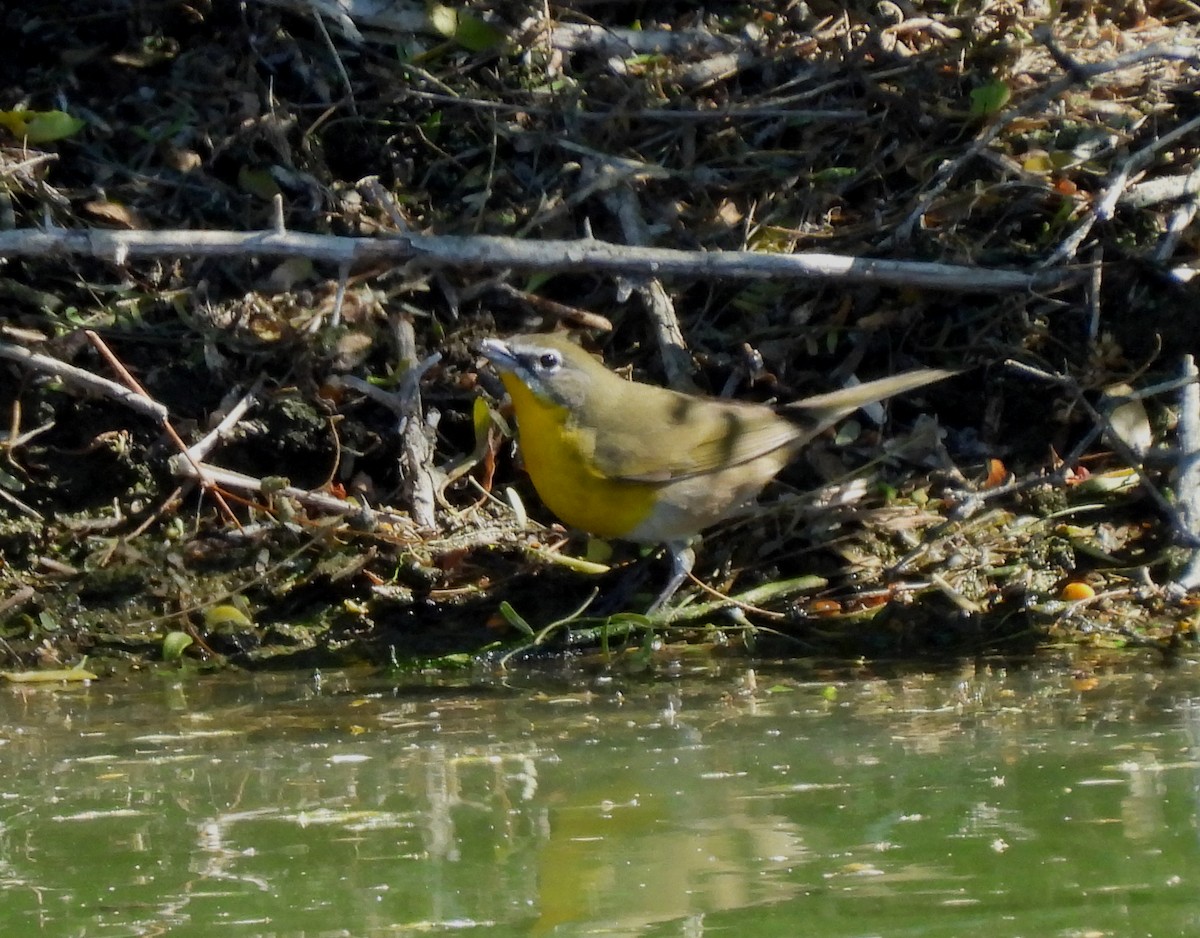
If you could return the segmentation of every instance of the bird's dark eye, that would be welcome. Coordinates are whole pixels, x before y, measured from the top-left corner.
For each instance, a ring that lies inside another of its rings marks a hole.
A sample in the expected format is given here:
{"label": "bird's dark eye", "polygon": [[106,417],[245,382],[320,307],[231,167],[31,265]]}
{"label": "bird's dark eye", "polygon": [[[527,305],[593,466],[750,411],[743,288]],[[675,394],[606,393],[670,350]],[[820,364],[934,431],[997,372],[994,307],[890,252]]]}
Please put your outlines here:
{"label": "bird's dark eye", "polygon": [[557,369],[561,364],[562,360],[559,353],[552,351],[548,351],[541,354],[538,359],[539,366],[543,371],[551,372]]}

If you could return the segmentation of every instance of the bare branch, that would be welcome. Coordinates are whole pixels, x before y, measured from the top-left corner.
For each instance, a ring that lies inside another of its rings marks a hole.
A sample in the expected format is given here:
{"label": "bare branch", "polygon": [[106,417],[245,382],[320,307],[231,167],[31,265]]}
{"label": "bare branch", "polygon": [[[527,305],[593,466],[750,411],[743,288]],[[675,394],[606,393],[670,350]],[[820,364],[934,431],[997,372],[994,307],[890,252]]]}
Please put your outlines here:
{"label": "bare branch", "polygon": [[432,429],[426,420],[420,392],[420,376],[442,357],[436,353],[424,362],[418,361],[415,333],[411,316],[399,314],[393,322],[398,349],[399,364],[406,369],[398,397],[401,405],[400,435],[402,448],[403,492],[414,522],[423,529],[433,530],[437,527],[435,485],[433,474],[434,441]]}
{"label": "bare branch", "polygon": [[1187,175],[1175,175],[1159,177],[1131,186],[1121,193],[1118,200],[1120,206],[1138,209],[1150,207],[1164,202],[1187,198],[1191,199],[1200,194],[1200,167],[1192,169]]}
{"label": "bare branch", "polygon": [[1184,536],[1191,539],[1192,556],[1187,568],[1175,584],[1185,592],[1200,586],[1200,542],[1200,385],[1195,384],[1198,372],[1192,355],[1184,355],[1182,367],[1183,377],[1189,382],[1181,389],[1180,404],[1180,418],[1178,432],[1179,460],[1175,488],[1178,510],[1176,521]]}
{"label": "bare branch", "polygon": [[170,467],[175,475],[210,482],[229,489],[270,494],[291,499],[302,505],[333,515],[358,515],[362,517],[364,524],[381,521],[398,525],[407,530],[412,528],[412,520],[405,514],[385,509],[371,509],[353,501],[344,500],[325,493],[304,490],[291,486],[280,486],[269,484],[258,478],[205,463],[199,463],[196,469],[184,454],[178,454],[170,459]]}
{"label": "bare branch", "polygon": [[0,358],[15,362],[29,369],[57,377],[65,383],[103,397],[115,400],[159,423],[165,423],[169,418],[169,411],[164,405],[125,387],[120,384],[64,362],[52,357],[31,352],[19,346],[0,343]]}
{"label": "bare branch", "polygon": [[256,403],[263,382],[261,377],[250,390],[243,395],[202,439],[186,449],[192,462],[196,463],[202,462],[223,437],[233,429]]}
{"label": "bare branch", "polygon": [[707,252],[619,245],[594,239],[535,241],[493,236],[449,236],[406,234],[388,238],[364,239],[289,231],[144,231],[41,229],[0,230],[0,257],[82,255],[123,263],[128,259],[173,256],[230,257],[300,257],[335,263],[404,263],[424,269],[455,268],[511,269],[526,272],[578,272],[703,279],[800,279],[922,288],[955,292],[992,293],[1048,291],[1076,281],[1083,273],[1069,270],[1027,272],[925,262],[862,258],[826,253],[776,254],[747,251]]}

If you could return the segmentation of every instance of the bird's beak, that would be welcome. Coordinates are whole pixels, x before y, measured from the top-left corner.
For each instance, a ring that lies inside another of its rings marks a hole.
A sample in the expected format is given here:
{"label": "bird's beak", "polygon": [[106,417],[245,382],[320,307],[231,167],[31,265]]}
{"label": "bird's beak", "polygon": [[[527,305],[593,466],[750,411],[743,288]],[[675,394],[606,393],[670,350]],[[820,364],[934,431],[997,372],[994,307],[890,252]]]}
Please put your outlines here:
{"label": "bird's beak", "polygon": [[509,371],[516,371],[519,367],[519,361],[506,343],[499,339],[489,338],[481,341],[479,345],[479,351],[497,369]]}

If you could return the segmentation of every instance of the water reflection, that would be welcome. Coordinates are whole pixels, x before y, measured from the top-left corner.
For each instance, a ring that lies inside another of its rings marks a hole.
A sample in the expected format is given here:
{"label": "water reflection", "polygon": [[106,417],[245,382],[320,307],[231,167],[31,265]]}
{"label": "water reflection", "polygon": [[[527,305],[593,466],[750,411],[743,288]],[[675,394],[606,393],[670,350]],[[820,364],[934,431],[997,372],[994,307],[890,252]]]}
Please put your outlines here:
{"label": "water reflection", "polygon": [[706,665],[694,675],[637,679],[593,673],[523,674],[396,687],[367,675],[161,678],[56,690],[4,688],[0,696],[0,929],[4,934],[103,935],[390,935],[484,927],[507,934],[994,934],[1185,933],[1195,926],[1197,712],[1189,666],[1167,673],[1148,661],[1081,676],[1073,668],[1009,669],[969,665],[949,673],[847,674],[797,666],[764,668]]}

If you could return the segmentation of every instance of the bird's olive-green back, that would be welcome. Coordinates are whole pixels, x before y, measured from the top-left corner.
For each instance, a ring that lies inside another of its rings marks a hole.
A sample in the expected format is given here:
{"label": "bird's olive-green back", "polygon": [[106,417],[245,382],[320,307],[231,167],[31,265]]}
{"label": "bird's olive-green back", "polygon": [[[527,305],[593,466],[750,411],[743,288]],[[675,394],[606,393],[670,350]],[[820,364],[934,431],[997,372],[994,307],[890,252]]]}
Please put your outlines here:
{"label": "bird's olive-green back", "polygon": [[519,336],[507,340],[507,345],[517,354],[535,354],[538,348],[553,348],[563,355],[563,366],[557,374],[541,377],[548,390],[567,407],[570,435],[589,454],[599,472],[611,478],[647,482],[662,482],[699,475],[745,463],[785,446],[799,444],[809,435],[805,428],[764,405],[726,401],[685,394],[619,377],[566,337],[559,334]]}

